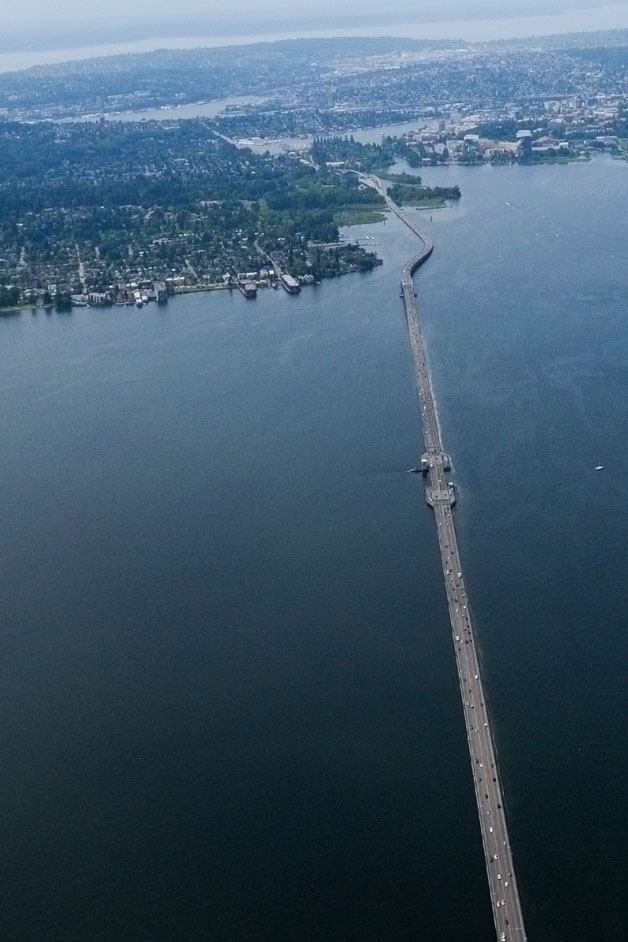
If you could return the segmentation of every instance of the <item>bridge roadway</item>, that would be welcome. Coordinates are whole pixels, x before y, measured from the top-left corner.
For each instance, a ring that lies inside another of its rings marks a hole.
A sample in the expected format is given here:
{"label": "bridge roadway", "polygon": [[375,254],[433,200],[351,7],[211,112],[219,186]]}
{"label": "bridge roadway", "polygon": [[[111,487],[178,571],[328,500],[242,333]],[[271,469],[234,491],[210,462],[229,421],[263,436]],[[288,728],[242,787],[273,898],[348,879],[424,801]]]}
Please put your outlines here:
{"label": "bridge roadway", "polygon": [[[401,283],[421,414],[425,452],[422,464],[429,481],[425,497],[434,510],[461,694],[492,907],[498,942],[525,942],[526,935],[504,808],[504,802],[476,647],[472,619],[465,586],[452,509],[455,499],[447,477],[449,459],[443,447],[440,428],[422,336],[412,277],[417,268],[429,257],[433,249],[432,241],[387,198],[388,207],[423,241],[423,250],[403,267]],[[377,189],[382,192],[381,183],[376,179]]]}

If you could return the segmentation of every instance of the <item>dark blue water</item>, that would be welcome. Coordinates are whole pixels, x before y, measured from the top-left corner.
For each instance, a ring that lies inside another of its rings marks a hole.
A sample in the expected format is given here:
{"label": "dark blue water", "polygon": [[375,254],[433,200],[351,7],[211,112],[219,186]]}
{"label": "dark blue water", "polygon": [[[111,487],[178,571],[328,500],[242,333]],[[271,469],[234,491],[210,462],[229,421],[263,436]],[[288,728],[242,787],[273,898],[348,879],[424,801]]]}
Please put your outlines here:
{"label": "dark blue water", "polygon": [[[178,298],[163,309],[81,310],[67,316],[24,313],[0,319],[2,603],[2,845],[0,937],[9,939],[338,940],[491,939],[493,932],[432,520],[411,467],[418,449],[417,413],[398,285],[398,266],[415,249],[411,234],[391,220],[377,230],[385,267],[290,297],[281,292],[260,293],[255,303],[225,293]],[[602,161],[581,167],[457,171],[465,194],[459,211],[433,216],[437,250],[418,280],[445,438],[455,458],[462,543],[482,644],[530,937],[543,942],[626,938],[625,693],[627,455],[628,222],[616,211],[628,166]]]}
{"label": "dark blue water", "polygon": [[605,160],[565,167],[447,170],[430,176],[459,180],[465,194],[457,221],[433,225],[439,250],[420,276],[428,342],[446,439],[456,459],[463,549],[485,665],[531,940],[628,940],[628,871],[626,863],[628,742],[624,729],[627,684],[628,516],[628,221],[622,209],[628,178],[627,164]]}

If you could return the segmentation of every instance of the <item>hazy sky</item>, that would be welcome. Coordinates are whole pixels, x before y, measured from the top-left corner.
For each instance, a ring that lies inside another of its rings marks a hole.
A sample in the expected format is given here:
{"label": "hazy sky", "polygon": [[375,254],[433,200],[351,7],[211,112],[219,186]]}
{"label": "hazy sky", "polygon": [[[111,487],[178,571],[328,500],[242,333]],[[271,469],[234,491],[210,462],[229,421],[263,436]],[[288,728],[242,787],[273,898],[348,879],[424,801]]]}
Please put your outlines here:
{"label": "hazy sky", "polygon": [[89,0],[53,0],[20,0],[16,3],[2,1],[0,5],[0,22],[4,25],[24,25],[35,20],[63,19],[134,18],[146,15],[155,20],[170,19],[175,15],[199,17],[204,20],[221,19],[227,9],[230,16],[234,15],[277,18],[282,16],[297,20],[299,16],[317,18],[324,14],[352,15],[359,19],[361,15],[384,11],[391,14],[406,15],[415,20],[437,20],[543,14],[595,7],[615,5],[619,7],[628,7],[628,0],[580,0],[391,0],[385,4],[378,0],[319,0],[314,4],[300,4],[294,0],[238,0],[179,0],[174,8],[170,0]]}

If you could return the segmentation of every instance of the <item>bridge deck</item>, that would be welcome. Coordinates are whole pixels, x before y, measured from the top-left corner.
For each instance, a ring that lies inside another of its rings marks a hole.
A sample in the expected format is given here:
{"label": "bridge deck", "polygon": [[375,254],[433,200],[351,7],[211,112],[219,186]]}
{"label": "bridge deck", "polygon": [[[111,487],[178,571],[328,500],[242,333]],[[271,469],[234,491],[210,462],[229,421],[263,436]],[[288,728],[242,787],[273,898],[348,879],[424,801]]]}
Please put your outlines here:
{"label": "bridge deck", "polygon": [[[504,804],[489,715],[487,710],[472,621],[460,558],[452,509],[454,498],[446,476],[451,462],[443,447],[435,400],[426,358],[412,276],[433,250],[432,239],[403,214],[391,200],[387,198],[388,207],[417,235],[424,245],[423,251],[407,263],[402,270],[402,295],[405,308],[426,453],[422,466],[427,475],[426,498],[434,510],[461,694],[492,907],[498,942],[525,942],[526,935],[504,808]],[[382,184],[377,181],[376,188],[382,193]]]}

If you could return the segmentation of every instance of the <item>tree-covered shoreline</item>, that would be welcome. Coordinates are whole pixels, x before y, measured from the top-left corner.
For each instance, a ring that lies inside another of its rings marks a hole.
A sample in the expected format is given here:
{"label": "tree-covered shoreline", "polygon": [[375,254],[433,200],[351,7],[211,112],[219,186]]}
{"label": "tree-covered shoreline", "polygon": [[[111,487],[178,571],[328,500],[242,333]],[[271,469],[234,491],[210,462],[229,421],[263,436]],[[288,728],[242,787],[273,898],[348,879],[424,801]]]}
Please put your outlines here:
{"label": "tree-covered shoreline", "polygon": [[0,295],[4,307],[48,295],[59,298],[92,296],[103,303],[116,301],[122,289],[142,283],[166,282],[169,288],[237,283],[242,275],[274,276],[267,255],[274,253],[288,269],[304,267],[315,279],[366,268],[376,260],[369,253],[340,247],[343,264],[312,259],[312,246],[337,244],[339,235],[335,214],[378,210],[384,203],[373,191],[360,187],[355,176],[340,174],[293,155],[257,155],[234,146],[216,134],[208,120],[172,122],[65,124],[0,122],[0,164],[5,169],[0,183]]}

